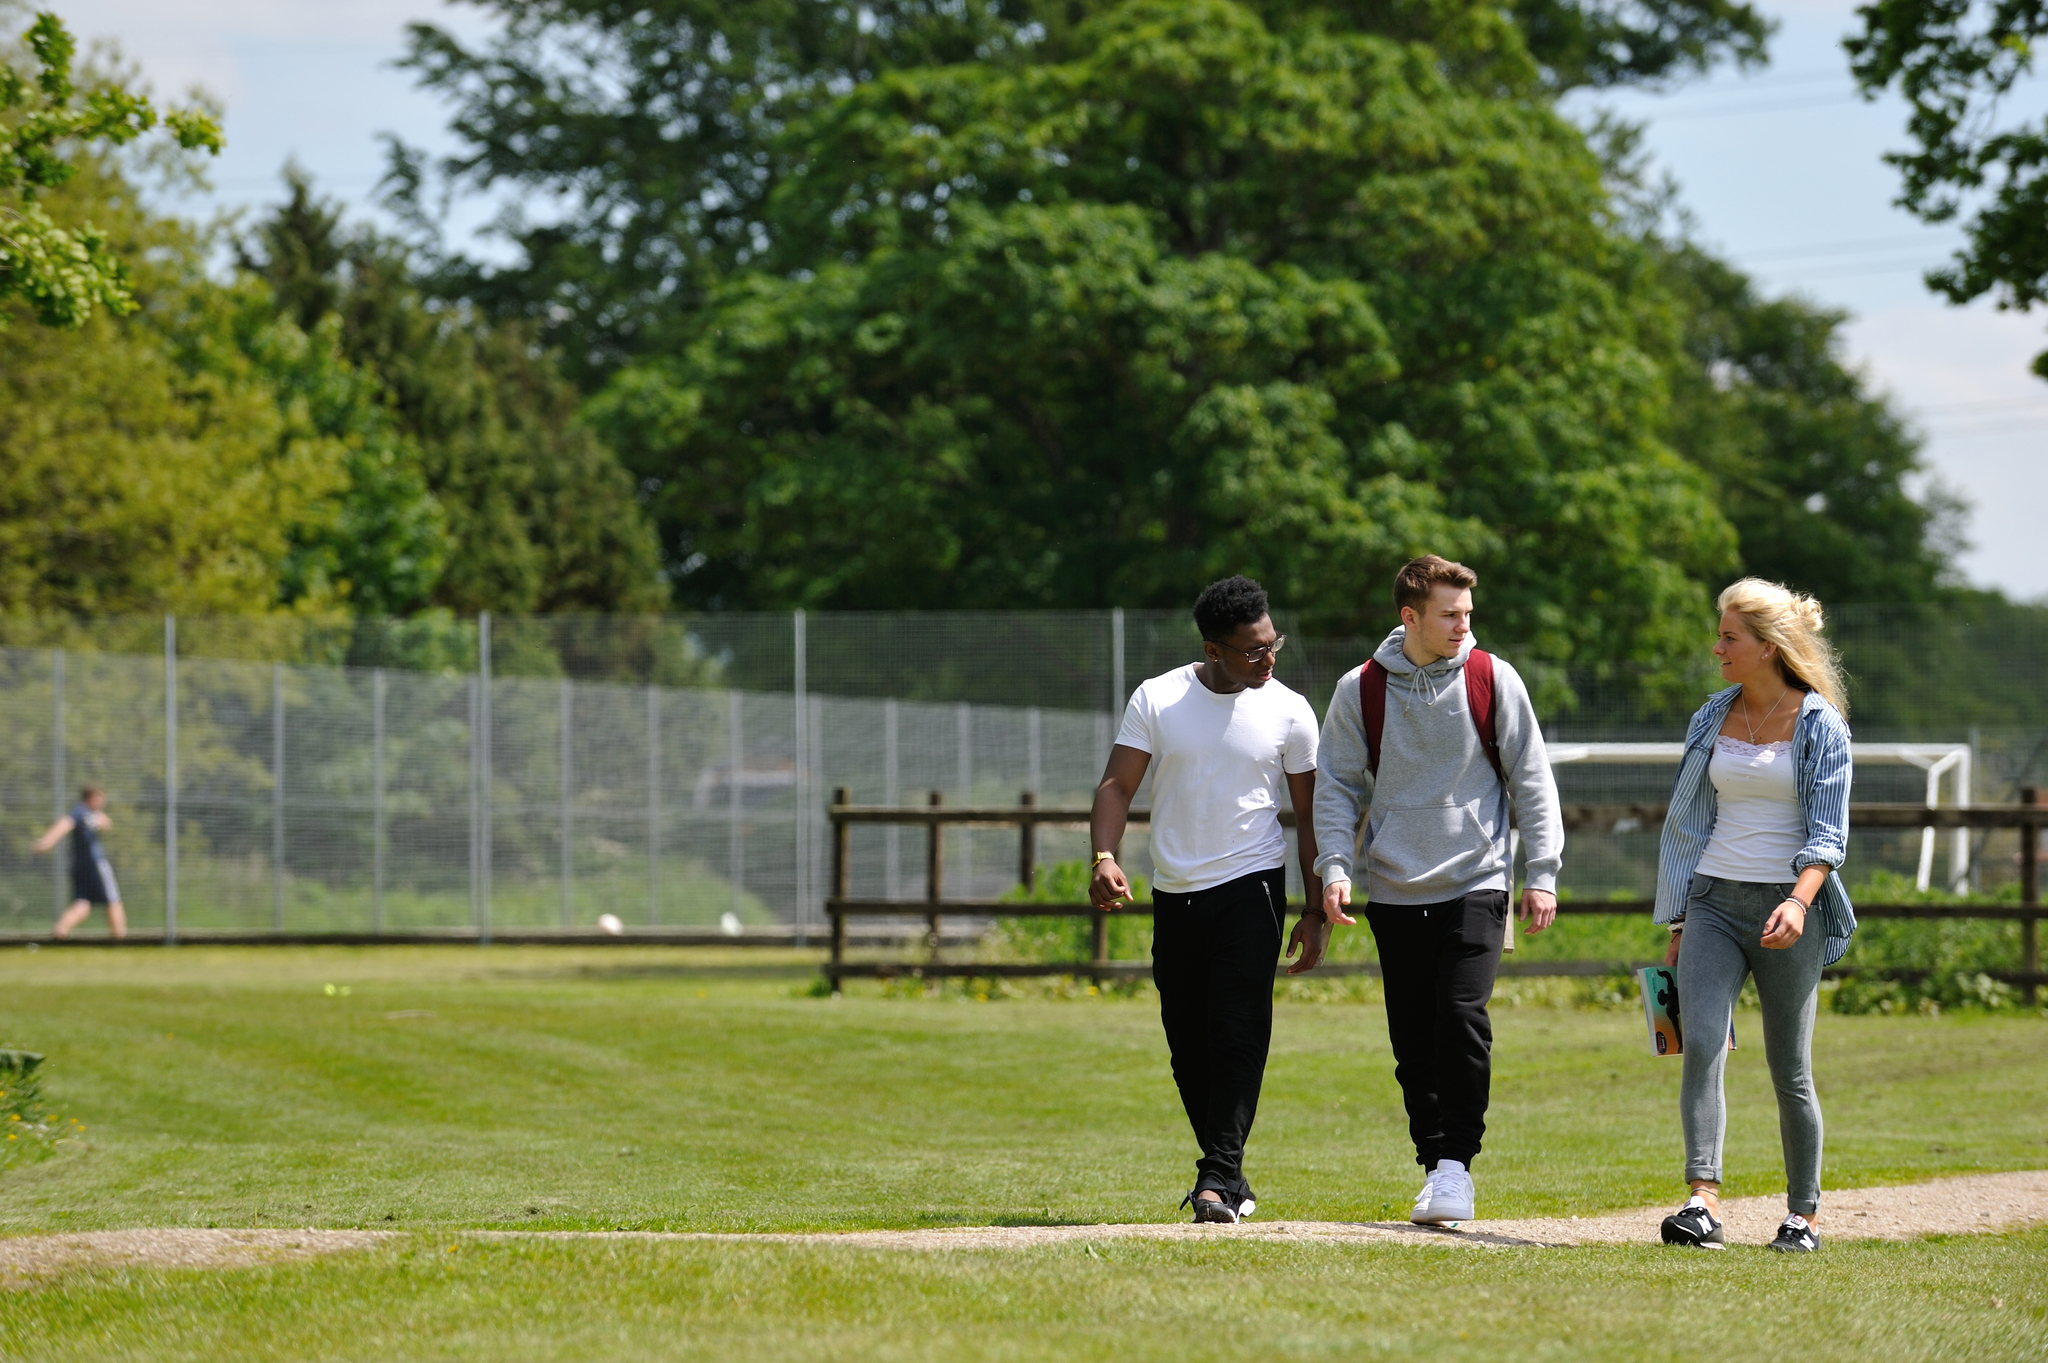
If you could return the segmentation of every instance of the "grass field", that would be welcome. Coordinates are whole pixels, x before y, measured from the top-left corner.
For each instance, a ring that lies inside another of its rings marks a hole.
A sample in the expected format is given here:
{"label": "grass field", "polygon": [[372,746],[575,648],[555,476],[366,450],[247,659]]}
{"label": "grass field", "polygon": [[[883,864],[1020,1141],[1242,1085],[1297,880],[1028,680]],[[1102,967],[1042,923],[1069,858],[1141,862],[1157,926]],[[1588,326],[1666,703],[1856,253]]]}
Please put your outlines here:
{"label": "grass field", "polygon": [[[924,1253],[763,1244],[480,1243],[462,1228],[814,1229],[1174,1219],[1194,1158],[1148,998],[924,999],[854,989],[841,999],[811,997],[806,963],[754,953],[423,948],[0,953],[0,1042],[46,1052],[50,1106],[86,1126],[51,1159],[0,1174],[0,1233],[160,1225],[371,1226],[414,1232],[387,1250],[225,1273],[97,1269],[0,1296],[0,1355],[11,1358],[1322,1357],[1639,1357],[1710,1320],[1728,1351],[1786,1348],[1815,1357],[2048,1358],[2048,1233],[1830,1247],[1814,1260],[1668,1254],[1655,1247],[1506,1252],[1240,1243],[1069,1245],[1023,1251]],[[1962,1171],[2048,1167],[2048,1023],[2037,1017],[1828,1017],[1821,1022],[1816,1059],[1829,1126],[1828,1187],[1882,1184]],[[1639,1011],[1499,1008],[1492,1132],[1478,1168],[1482,1215],[1565,1215],[1671,1199],[1677,1186],[1676,1064],[1645,1055]],[[1264,1218],[1381,1219],[1404,1214],[1416,1181],[1376,1006],[1284,1003],[1250,1163]],[[1774,1113],[1751,1015],[1731,1070],[1730,1193],[1782,1189]]]}

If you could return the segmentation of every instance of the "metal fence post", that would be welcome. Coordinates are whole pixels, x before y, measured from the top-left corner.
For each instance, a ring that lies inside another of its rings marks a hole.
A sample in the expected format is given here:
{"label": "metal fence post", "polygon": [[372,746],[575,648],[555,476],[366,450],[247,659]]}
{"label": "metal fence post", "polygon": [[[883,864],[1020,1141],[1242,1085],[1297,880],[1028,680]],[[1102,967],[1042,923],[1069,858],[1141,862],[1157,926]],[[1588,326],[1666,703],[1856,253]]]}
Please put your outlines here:
{"label": "metal fence post", "polygon": [[1125,700],[1125,620],[1123,608],[1117,607],[1112,610],[1112,695],[1109,709],[1113,719],[1120,718]]}
{"label": "metal fence post", "polygon": [[794,797],[793,850],[795,861],[795,942],[800,948],[808,944],[807,927],[811,910],[811,888],[809,784],[808,776],[809,756],[807,673],[807,617],[804,609],[793,611],[793,696],[792,733]]}
{"label": "metal fence post", "polygon": [[385,734],[386,672],[379,667],[372,674],[372,717],[373,739],[372,762],[373,800],[373,903],[372,932],[381,936],[384,930],[385,826]]}
{"label": "metal fence post", "polygon": [[273,932],[282,933],[284,924],[285,791],[286,734],[284,704],[284,668],[282,663],[273,663],[272,689],[273,767],[272,829]]}
{"label": "metal fence post", "polygon": [[484,611],[479,613],[478,632],[479,679],[478,729],[479,733],[478,755],[479,825],[478,861],[479,881],[479,944],[488,946],[491,932],[494,823],[492,803],[493,762],[492,649],[491,612]]}
{"label": "metal fence post", "polygon": [[1027,788],[1034,793],[1040,792],[1042,785],[1042,712],[1035,705],[1027,710]]}
{"label": "metal fence post", "polygon": [[479,839],[478,832],[479,810],[478,771],[479,767],[478,720],[478,679],[473,673],[467,680],[468,771],[469,785],[468,871],[470,906],[470,926],[475,930],[479,920]]}
{"label": "metal fence post", "polygon": [[742,914],[745,876],[745,854],[743,821],[744,779],[742,692],[732,689],[728,694],[729,785],[728,796],[729,842],[729,871],[732,913],[737,917]]}
{"label": "metal fence post", "polygon": [[572,920],[572,866],[573,844],[572,809],[572,721],[573,713],[572,680],[565,676],[560,685],[559,748],[560,786],[560,915],[562,928],[570,928]]}
{"label": "metal fence post", "polygon": [[177,665],[175,616],[167,613],[164,620],[165,752],[165,821],[164,830],[165,886],[165,946],[174,945],[177,939],[178,889],[178,816],[177,727]]}
{"label": "metal fence post", "polygon": [[658,925],[660,921],[659,890],[660,821],[659,710],[659,689],[651,684],[646,691],[647,725],[647,844],[648,866],[649,925]]}
{"label": "metal fence post", "polygon": [[[52,668],[53,682],[53,762],[54,818],[62,818],[69,812],[66,765],[66,727],[65,652],[61,647],[53,650]],[[55,910],[60,916],[68,904],[67,882],[65,858],[60,854],[52,859]]]}

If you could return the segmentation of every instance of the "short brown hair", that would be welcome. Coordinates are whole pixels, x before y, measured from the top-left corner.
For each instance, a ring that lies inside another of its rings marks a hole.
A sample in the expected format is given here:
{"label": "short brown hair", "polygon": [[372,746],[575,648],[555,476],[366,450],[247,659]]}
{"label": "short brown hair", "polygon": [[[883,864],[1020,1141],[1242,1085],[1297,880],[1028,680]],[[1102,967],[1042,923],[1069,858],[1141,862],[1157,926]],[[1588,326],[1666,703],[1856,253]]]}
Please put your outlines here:
{"label": "short brown hair", "polygon": [[102,787],[95,783],[88,783],[81,788],[80,795],[81,802],[85,802],[97,795],[105,795]]}
{"label": "short brown hair", "polygon": [[1446,585],[1463,591],[1476,585],[1477,574],[1465,565],[1431,554],[1413,559],[1403,566],[1396,575],[1393,594],[1397,610],[1410,607],[1420,610],[1426,605],[1433,588]]}

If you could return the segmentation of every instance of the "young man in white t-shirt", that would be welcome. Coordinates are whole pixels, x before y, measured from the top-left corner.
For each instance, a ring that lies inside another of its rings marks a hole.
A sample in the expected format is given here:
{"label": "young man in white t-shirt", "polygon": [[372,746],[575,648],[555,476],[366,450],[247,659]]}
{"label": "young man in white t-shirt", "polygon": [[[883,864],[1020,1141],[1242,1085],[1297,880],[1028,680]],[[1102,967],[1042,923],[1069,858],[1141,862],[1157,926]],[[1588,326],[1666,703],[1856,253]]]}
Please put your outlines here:
{"label": "young man in white t-shirt", "polygon": [[[1134,692],[1093,805],[1091,901],[1105,910],[1131,898],[1131,885],[1116,859],[1132,799],[1154,763],[1151,834],[1155,915],[1153,965],[1175,1082],[1201,1150],[1191,1201],[1196,1222],[1232,1223],[1252,1213],[1255,1198],[1241,1171],[1245,1144],[1255,1113],[1270,1042],[1273,980],[1284,934],[1286,841],[1278,818],[1283,784],[1298,818],[1298,854],[1310,905],[1321,901],[1312,818],[1319,725],[1306,699],[1273,678],[1274,661],[1285,641],[1273,628],[1264,589],[1241,575],[1210,585],[1194,605],[1206,660],[1145,681]],[[1305,967],[1319,959],[1330,929],[1319,917],[1295,928]]]}

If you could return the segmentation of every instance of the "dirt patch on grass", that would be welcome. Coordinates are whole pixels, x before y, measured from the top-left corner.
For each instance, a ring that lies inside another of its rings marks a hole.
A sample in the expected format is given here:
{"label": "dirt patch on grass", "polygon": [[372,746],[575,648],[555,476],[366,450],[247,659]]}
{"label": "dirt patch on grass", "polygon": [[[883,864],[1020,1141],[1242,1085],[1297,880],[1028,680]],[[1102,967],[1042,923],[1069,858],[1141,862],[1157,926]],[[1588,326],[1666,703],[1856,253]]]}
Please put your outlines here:
{"label": "dirt patch on grass", "polygon": [[18,1286],[74,1268],[110,1266],[211,1269],[237,1268],[306,1258],[321,1254],[370,1248],[399,1234],[386,1231],[324,1230],[150,1228],[70,1234],[0,1237],[0,1286]]}
{"label": "dirt patch on grass", "polygon": [[[1174,1240],[1216,1237],[1444,1246],[1536,1247],[1602,1243],[1659,1243],[1659,1222],[1682,1201],[1675,1196],[1669,1204],[1586,1217],[1471,1221],[1456,1228],[1422,1227],[1403,1222],[1361,1223],[1254,1220],[1231,1227],[1190,1223],[1002,1226],[824,1233],[558,1232],[484,1231],[467,1234],[488,1238],[580,1238],[807,1243],[918,1250],[975,1250],[1116,1239]],[[2000,1231],[2048,1223],[2048,1170],[1957,1177],[1904,1186],[1825,1192],[1816,1221],[1824,1239],[1908,1239],[1924,1235]],[[1783,1196],[1728,1199],[1721,1207],[1730,1245],[1767,1245],[1786,1212]]]}
{"label": "dirt patch on grass", "polygon": [[[1428,1246],[1539,1247],[1605,1243],[1657,1243],[1659,1221],[1679,1204],[1675,1196],[1670,1204],[1586,1217],[1475,1221],[1453,1228],[1423,1227],[1401,1222],[1363,1223],[1256,1220],[1231,1227],[1172,1223],[1000,1226],[824,1233],[717,1233],[613,1231],[467,1231],[462,1238],[790,1243],[912,1250],[985,1250],[1116,1239],[1176,1240],[1228,1237],[1268,1240]],[[405,1231],[236,1229],[136,1229],[129,1230],[0,1238],[0,1287],[21,1287],[70,1269],[109,1266],[206,1269],[240,1268],[376,1247]],[[1825,1239],[1907,1239],[1925,1235],[2001,1231],[2048,1224],[2048,1170],[1957,1177],[1904,1186],[1833,1191],[1824,1194],[1818,1223]],[[1730,1246],[1767,1244],[1785,1213],[1783,1197],[1732,1198],[1721,1207]]]}

